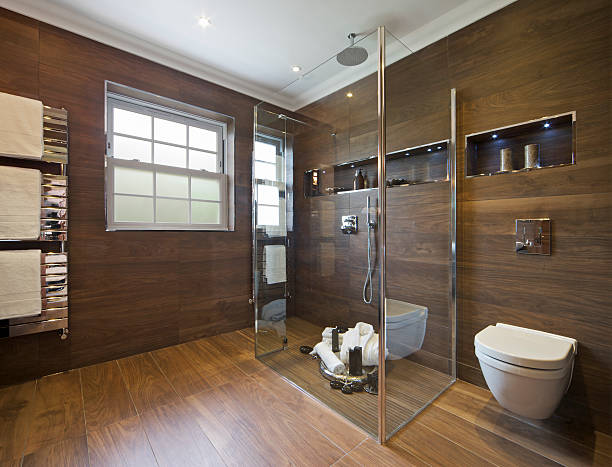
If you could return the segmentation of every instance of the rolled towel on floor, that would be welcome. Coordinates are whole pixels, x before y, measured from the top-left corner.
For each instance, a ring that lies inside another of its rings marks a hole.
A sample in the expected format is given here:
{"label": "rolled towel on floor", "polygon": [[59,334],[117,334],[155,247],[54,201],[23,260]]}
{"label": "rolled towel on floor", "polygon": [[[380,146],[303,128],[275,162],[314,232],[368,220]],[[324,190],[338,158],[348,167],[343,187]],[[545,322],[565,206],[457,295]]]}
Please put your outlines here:
{"label": "rolled towel on floor", "polygon": [[311,354],[316,354],[325,364],[327,368],[335,374],[343,374],[346,369],[345,364],[341,362],[339,358],[332,352],[330,345],[324,342],[319,342],[314,348]]}
{"label": "rolled towel on floor", "polygon": [[[371,338],[367,341],[366,345],[362,349],[362,366],[378,366],[379,362],[379,338],[378,333],[374,333]],[[385,360],[388,356],[388,349],[385,355]]]}

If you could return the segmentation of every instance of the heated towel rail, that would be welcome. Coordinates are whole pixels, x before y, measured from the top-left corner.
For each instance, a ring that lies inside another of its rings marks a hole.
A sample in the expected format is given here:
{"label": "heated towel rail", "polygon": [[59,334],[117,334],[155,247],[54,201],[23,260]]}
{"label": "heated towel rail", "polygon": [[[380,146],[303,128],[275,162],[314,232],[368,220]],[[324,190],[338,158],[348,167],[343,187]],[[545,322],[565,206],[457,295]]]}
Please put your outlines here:
{"label": "heated towel rail", "polygon": [[68,297],[68,256],[66,249],[68,238],[68,175],[67,171],[68,157],[68,115],[67,110],[43,106],[43,154],[40,161],[0,157],[0,165],[7,165],[38,169],[42,172],[41,209],[41,230],[39,239],[35,241],[6,240],[1,242],[3,249],[39,249],[43,252],[41,256],[41,314],[37,316],[0,320],[0,337],[11,337],[56,330],[64,340],[68,337],[68,318],[69,314]]}

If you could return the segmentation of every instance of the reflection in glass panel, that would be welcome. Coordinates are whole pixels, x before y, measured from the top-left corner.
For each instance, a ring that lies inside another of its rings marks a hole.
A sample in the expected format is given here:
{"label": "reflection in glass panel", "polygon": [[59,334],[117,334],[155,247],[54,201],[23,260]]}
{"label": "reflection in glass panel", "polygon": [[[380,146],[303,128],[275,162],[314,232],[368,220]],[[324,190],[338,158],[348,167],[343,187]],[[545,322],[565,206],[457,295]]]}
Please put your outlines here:
{"label": "reflection in glass panel", "polygon": [[113,157],[128,160],[138,160],[142,162],[151,162],[151,142],[117,135],[113,135]]}
{"label": "reflection in glass panel", "polygon": [[194,148],[201,149],[209,151],[217,152],[217,132],[212,131],[196,127],[190,126],[189,129],[189,146]]}
{"label": "reflection in glass panel", "polygon": [[196,177],[192,177],[191,182],[191,196],[192,198],[208,200],[215,201],[220,201],[220,181],[216,179],[200,178]]}
{"label": "reflection in glass panel", "polygon": [[146,170],[116,166],[114,168],[114,189],[116,193],[134,194],[141,195],[153,195],[153,172]]}
{"label": "reflection in glass panel", "polygon": [[186,145],[186,126],[187,125],[155,117],[154,120],[154,139],[157,141],[161,141],[179,145]]}
{"label": "reflection in glass panel", "polygon": [[218,224],[220,221],[220,214],[221,204],[213,202],[193,201],[191,203],[191,213],[192,217],[191,222],[193,224]]}
{"label": "reflection in glass panel", "polygon": [[277,155],[276,150],[276,145],[266,143],[259,141],[254,142],[255,152],[255,159],[258,160],[272,163],[276,163],[276,159]]}
{"label": "reflection in glass panel", "polygon": [[274,186],[263,185],[259,184],[261,185],[257,185],[257,201],[259,204],[272,205],[279,206],[279,191],[278,187]]}
{"label": "reflection in glass panel", "polygon": [[211,172],[218,172],[217,161],[217,155],[211,153],[189,149],[189,168],[196,170],[205,170]]}
{"label": "reflection in glass panel", "polygon": [[162,196],[184,198],[188,198],[188,185],[189,181],[187,175],[183,175],[163,173],[158,172],[156,180],[156,196]]}
{"label": "reflection in glass panel", "polygon": [[276,172],[276,165],[274,164],[263,162],[258,161],[254,161],[254,171],[256,179],[269,180],[276,181],[277,177]]}
{"label": "reflection in glass panel", "polygon": [[154,163],[157,164],[177,167],[186,168],[186,148],[177,147],[159,143],[154,143]]}
{"label": "reflection in glass panel", "polygon": [[274,206],[257,205],[257,225],[271,226],[275,226],[279,225],[279,208]]}
{"label": "reflection in glass panel", "polygon": [[144,138],[151,138],[151,116],[146,115],[118,108],[113,108],[113,131],[117,133],[121,133]]}
{"label": "reflection in glass panel", "polygon": [[189,205],[187,200],[180,200],[157,198],[156,201],[156,222],[169,223],[188,223],[188,215]]}
{"label": "reflection in glass panel", "polygon": [[114,212],[115,222],[153,222],[153,198],[119,195],[114,195]]}

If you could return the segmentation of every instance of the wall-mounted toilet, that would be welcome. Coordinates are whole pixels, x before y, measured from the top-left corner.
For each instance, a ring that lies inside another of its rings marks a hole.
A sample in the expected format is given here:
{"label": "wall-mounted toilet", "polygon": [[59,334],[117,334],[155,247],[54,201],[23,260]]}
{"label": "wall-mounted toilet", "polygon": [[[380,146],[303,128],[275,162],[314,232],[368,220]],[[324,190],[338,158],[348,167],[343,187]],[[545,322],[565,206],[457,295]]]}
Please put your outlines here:
{"label": "wall-mounted toilet", "polygon": [[501,406],[520,415],[535,419],[545,419],[553,414],[570,385],[572,376],[575,356],[577,352],[577,341],[571,338],[505,324],[498,323],[494,326],[489,326],[475,335],[474,341],[475,349],[485,379],[492,393]]}
{"label": "wall-mounted toilet", "polygon": [[421,349],[425,335],[428,310],[426,307],[421,306],[402,301],[391,299],[386,299],[386,321],[387,337],[386,344],[389,354],[388,359],[401,359]]}

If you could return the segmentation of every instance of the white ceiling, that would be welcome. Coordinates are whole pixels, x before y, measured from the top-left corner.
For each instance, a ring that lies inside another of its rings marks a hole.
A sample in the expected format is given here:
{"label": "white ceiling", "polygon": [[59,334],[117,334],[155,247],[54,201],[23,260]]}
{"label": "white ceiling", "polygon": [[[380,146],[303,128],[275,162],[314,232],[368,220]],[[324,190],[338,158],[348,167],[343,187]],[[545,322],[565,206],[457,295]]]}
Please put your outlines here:
{"label": "white ceiling", "polygon": [[[378,25],[384,25],[409,48],[415,51],[509,4],[512,0],[173,0],[0,0],[0,5],[4,7],[180,70],[276,104],[293,109],[305,102],[305,98],[278,92],[297,78],[290,66],[300,65],[304,74],[349,45],[346,37],[349,32],[373,31]],[[203,30],[196,22],[202,14],[210,19],[212,24]]]}

